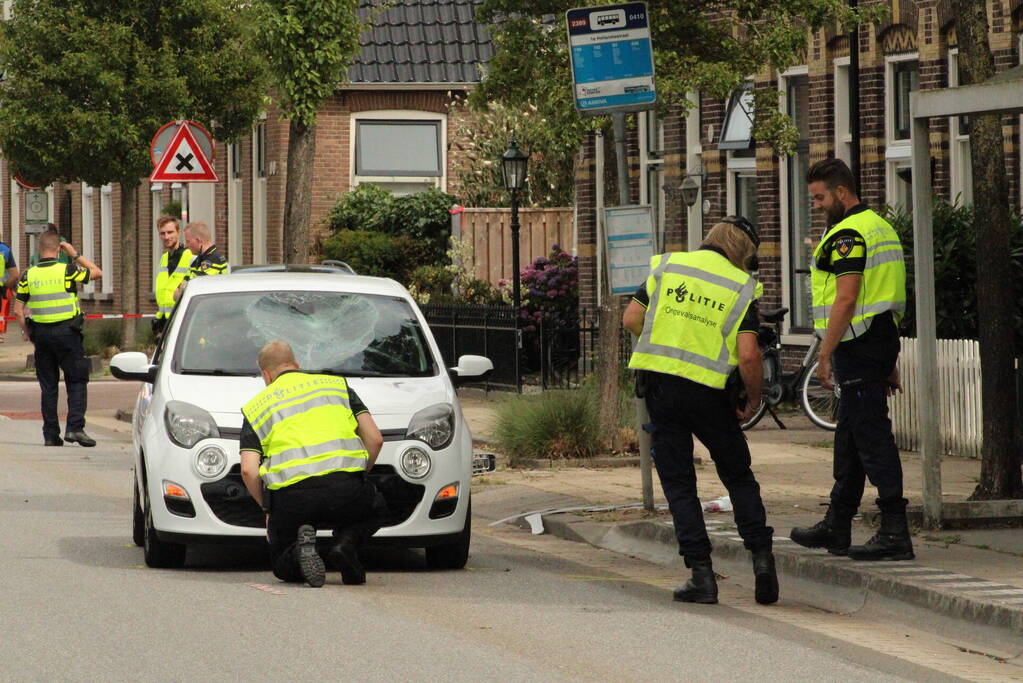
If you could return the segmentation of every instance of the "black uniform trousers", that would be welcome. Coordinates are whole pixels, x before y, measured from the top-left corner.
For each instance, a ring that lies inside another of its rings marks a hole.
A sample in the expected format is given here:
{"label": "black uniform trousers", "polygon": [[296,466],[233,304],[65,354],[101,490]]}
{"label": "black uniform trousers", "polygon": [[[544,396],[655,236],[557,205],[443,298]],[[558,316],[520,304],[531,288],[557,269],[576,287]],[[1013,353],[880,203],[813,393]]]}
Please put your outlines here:
{"label": "black uniform trousers", "polygon": [[59,373],[63,370],[68,404],[66,432],[75,432],[84,430],[87,404],[87,385],[89,378],[89,361],[85,354],[80,327],[71,320],[57,323],[31,323],[31,334],[34,345],[34,361],[37,377],[41,390],[41,411],[43,419],[43,433],[45,440],[60,437],[60,427],[58,419],[58,391]]}
{"label": "black uniform trousers", "polygon": [[299,567],[296,549],[297,531],[300,526],[308,524],[320,529],[331,529],[335,538],[346,536],[359,547],[379,529],[386,505],[373,483],[366,479],[364,473],[335,472],[330,474],[308,478],[297,483],[271,492],[271,507],[268,525],[268,536],[273,572],[276,577],[287,582],[300,582],[304,581]]}
{"label": "black uniform trousers", "polygon": [[890,313],[875,316],[868,332],[861,338],[840,343],[833,355],[834,374],[841,390],[834,446],[833,473],[835,482],[830,496],[834,514],[841,518],[852,518],[860,505],[867,478],[878,491],[877,505],[883,512],[901,512],[908,502],[903,496],[903,475],[899,452],[894,440],[887,402],[887,379],[895,368],[900,348],[897,330]]}
{"label": "black uniform trousers", "polygon": [[685,557],[710,553],[712,548],[704,524],[702,506],[697,494],[696,475],[693,457],[693,437],[698,438],[708,449],[721,481],[729,492],[737,527],[746,548],[753,551],[772,548],[773,529],[766,525],[766,514],[758,484],[751,470],[751,457],[746,440],[725,392],[673,375],[649,372],[646,378],[645,398],[652,423],[652,456],[672,515],[681,554]]}

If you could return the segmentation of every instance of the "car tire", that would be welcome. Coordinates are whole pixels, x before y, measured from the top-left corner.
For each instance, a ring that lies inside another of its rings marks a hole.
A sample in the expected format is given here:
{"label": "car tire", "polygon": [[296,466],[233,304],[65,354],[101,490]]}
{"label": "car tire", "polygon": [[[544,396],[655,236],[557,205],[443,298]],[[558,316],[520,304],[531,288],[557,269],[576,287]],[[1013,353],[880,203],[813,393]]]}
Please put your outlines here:
{"label": "car tire", "polygon": [[428,547],[425,549],[427,566],[432,569],[464,569],[468,559],[471,536],[471,499],[467,505],[466,517],[463,529],[458,535],[458,539],[452,543]]}
{"label": "car tire", "polygon": [[185,562],[186,548],[184,544],[171,543],[162,541],[158,538],[153,524],[150,504],[146,506],[144,529],[144,558],[147,566],[153,568],[181,568]]}
{"label": "car tire", "polygon": [[134,493],[133,498],[132,529],[132,535],[134,544],[139,547],[144,547],[145,539],[145,516],[142,509],[137,480],[133,484]]}

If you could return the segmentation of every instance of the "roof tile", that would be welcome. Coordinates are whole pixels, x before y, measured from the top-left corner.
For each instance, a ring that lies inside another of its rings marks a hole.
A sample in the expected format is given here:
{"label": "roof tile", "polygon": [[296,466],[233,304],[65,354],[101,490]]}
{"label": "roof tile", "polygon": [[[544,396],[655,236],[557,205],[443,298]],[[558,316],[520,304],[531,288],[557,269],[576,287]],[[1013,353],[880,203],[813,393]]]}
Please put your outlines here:
{"label": "roof tile", "polygon": [[494,54],[491,39],[485,27],[474,20],[475,9],[483,0],[360,0],[359,16],[364,17],[375,16],[374,26],[363,33],[360,42],[362,48],[348,72],[351,83],[380,83],[397,82],[420,83],[459,83],[479,81],[481,65]]}

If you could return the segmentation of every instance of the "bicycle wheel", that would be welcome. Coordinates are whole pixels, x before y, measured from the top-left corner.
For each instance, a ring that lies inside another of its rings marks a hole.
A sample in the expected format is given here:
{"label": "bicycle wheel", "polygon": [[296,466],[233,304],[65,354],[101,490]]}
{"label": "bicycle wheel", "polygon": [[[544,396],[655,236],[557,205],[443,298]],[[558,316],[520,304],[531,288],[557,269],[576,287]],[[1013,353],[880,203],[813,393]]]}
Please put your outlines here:
{"label": "bicycle wheel", "polygon": [[768,408],[768,397],[780,394],[780,363],[774,352],[763,355],[763,387],[761,403],[748,421],[739,424],[743,431],[750,429],[760,421],[766,413]]}
{"label": "bicycle wheel", "polygon": [[817,370],[818,364],[815,360],[808,369],[803,379],[801,390],[801,404],[808,417],[816,426],[831,431],[835,431],[837,424],[837,417],[840,394],[840,390],[837,385],[832,389],[826,389],[817,378]]}

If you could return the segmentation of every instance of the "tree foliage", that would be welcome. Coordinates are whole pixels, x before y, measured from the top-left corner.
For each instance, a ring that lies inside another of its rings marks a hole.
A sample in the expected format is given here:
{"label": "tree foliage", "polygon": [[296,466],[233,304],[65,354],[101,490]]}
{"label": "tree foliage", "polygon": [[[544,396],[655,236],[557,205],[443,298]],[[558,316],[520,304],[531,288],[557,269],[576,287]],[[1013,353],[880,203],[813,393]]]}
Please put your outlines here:
{"label": "tree foliage", "polygon": [[314,126],[319,107],[346,79],[347,70],[359,48],[359,37],[363,24],[358,15],[359,0],[262,0],[256,5],[259,9],[259,40],[269,62],[278,101],[286,117],[305,126]]}
{"label": "tree foliage", "polygon": [[0,145],[13,170],[42,185],[59,179],[99,185],[116,182],[133,187],[152,170],[148,147],[153,134],[168,121],[186,117],[201,122],[219,139],[232,139],[248,128],[261,108],[265,85],[261,63],[246,38],[248,12],[241,0],[181,0],[170,4],[156,0],[15,0],[12,19],[0,27],[0,67],[6,74],[0,85]]}
{"label": "tree foliage", "polygon": [[[687,92],[699,91],[724,99],[749,77],[767,68],[784,69],[798,62],[806,49],[809,32],[827,25],[851,26],[878,18],[886,10],[882,5],[854,9],[844,0],[648,0],[659,108],[688,107]],[[484,0],[478,14],[482,20],[490,22],[496,51],[481,85],[470,99],[478,109],[495,100],[519,111],[532,105],[558,134],[578,143],[585,131],[605,124],[599,119],[587,119],[575,112],[564,13],[579,4],[571,0]],[[778,91],[758,88],[754,96],[755,138],[772,144],[780,152],[789,151],[798,136],[792,124],[779,110]]]}

